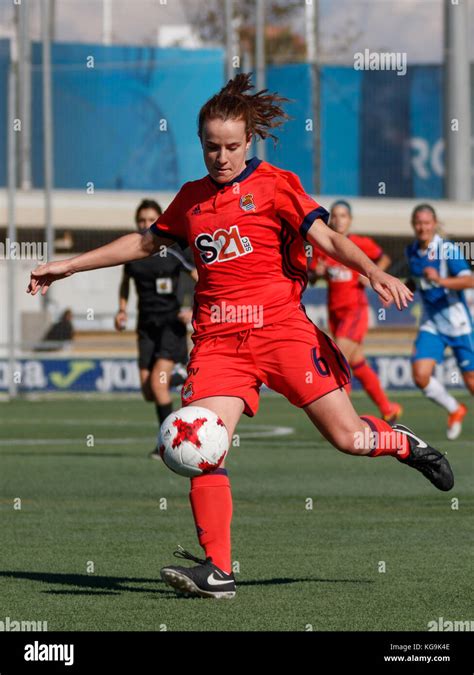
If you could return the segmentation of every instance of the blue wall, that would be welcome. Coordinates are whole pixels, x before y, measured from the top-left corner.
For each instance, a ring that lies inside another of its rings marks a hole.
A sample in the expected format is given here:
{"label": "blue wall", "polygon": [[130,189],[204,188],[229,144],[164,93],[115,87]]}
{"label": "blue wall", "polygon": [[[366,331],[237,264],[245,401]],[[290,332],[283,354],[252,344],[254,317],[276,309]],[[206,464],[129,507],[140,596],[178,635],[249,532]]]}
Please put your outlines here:
{"label": "blue wall", "polygon": [[[84,188],[90,180],[99,189],[114,189],[175,190],[185,181],[199,177],[203,172],[196,122],[199,107],[222,85],[223,55],[222,49],[192,50],[57,44],[52,49],[55,135],[55,186],[63,188]],[[33,125],[33,178],[36,186],[41,186],[43,181],[42,157],[43,149],[41,71],[36,69],[33,78],[33,99],[36,112]],[[41,47],[37,43],[33,47],[33,64],[41,64]],[[87,68],[86,64],[88,56],[93,56],[95,68]],[[166,120],[166,130],[160,130],[160,120]]]}
{"label": "blue wall", "polygon": [[[99,189],[177,190],[183,182],[201,177],[206,173],[196,132],[196,119],[200,106],[224,84],[224,52],[220,49],[187,50],[175,48],[127,47],[58,43],[52,48],[54,105],[55,181],[56,187],[84,189],[90,181]],[[379,183],[384,182],[386,196],[438,198],[443,196],[442,66],[411,66],[402,78],[393,71],[356,71],[352,67],[328,66],[321,70],[321,193],[370,196],[379,194]],[[307,190],[313,191],[313,134],[306,130],[307,119],[312,119],[310,72],[306,64],[269,66],[267,74],[267,87],[293,100],[284,107],[292,117],[277,134],[281,142],[275,147],[271,140],[266,142],[267,161],[297,172]],[[41,67],[41,49],[39,44],[33,44],[33,177],[35,188],[43,184],[43,158]],[[0,41],[0,122],[0,158],[6,158],[6,102],[8,41]],[[0,186],[6,183],[6,161],[0,161]],[[87,58],[93,56],[95,68],[87,68]],[[166,120],[167,130],[160,129],[160,120]]]}
{"label": "blue wall", "polygon": [[277,91],[280,95],[292,100],[282,106],[290,117],[281,129],[276,129],[274,133],[280,139],[276,147],[272,140],[266,141],[266,158],[268,162],[285,168],[298,174],[303,184],[308,191],[312,190],[313,156],[313,135],[310,131],[306,131],[306,121],[312,118],[311,99],[309,95],[311,82],[309,69],[303,64],[288,64],[290,65],[270,66],[267,71],[267,88],[272,92]]}
{"label": "blue wall", "polygon": [[322,101],[321,118],[321,162],[322,166],[321,183],[321,193],[332,194],[359,195],[359,170],[361,155],[359,136],[362,79],[359,72],[351,68],[327,66],[321,69],[321,97]]}

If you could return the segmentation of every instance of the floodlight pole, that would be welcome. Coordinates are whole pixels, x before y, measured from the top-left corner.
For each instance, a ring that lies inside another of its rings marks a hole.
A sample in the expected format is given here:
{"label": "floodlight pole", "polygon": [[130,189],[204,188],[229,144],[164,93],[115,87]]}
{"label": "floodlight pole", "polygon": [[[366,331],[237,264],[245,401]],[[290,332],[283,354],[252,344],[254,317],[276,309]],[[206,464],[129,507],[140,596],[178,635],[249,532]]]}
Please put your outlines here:
{"label": "floodlight pole", "polygon": [[226,82],[234,77],[233,61],[234,38],[233,17],[233,0],[225,0],[225,20],[226,42]]}
{"label": "floodlight pole", "polygon": [[29,32],[31,3],[24,2],[16,6],[16,12],[18,35],[18,75],[19,97],[19,116],[21,123],[21,132],[19,140],[20,170],[20,186],[22,190],[30,190],[32,186],[31,173],[31,44]]}
{"label": "floodlight pole", "polygon": [[102,11],[102,43],[107,46],[112,44],[112,0],[103,0]]}
{"label": "floodlight pole", "polygon": [[[265,49],[265,0],[257,0],[256,5],[256,87],[258,91],[266,88],[266,72]],[[262,139],[258,138],[256,142],[257,152],[260,159],[265,160],[266,156],[266,150],[265,143]]]}
{"label": "floodlight pole", "polygon": [[312,121],[313,129],[313,154],[312,158],[313,190],[315,194],[319,195],[321,190],[321,103],[320,70],[319,39],[319,0],[313,0],[305,5],[307,60],[310,70],[311,94]]}
{"label": "floodlight pole", "polygon": [[450,0],[445,0],[444,7],[444,126],[445,148],[445,195],[448,199],[469,201],[471,197],[471,165],[470,80],[468,48],[468,15],[467,0],[459,0],[455,3]]}
{"label": "floodlight pole", "polygon": [[[52,100],[51,53],[50,25],[51,0],[43,0],[41,17],[42,23],[42,69],[43,101],[43,128],[44,150],[44,193],[45,215],[46,250],[47,260],[51,260],[54,255],[54,234],[52,216],[52,193],[54,181],[53,166],[53,123]],[[47,311],[52,299],[47,294],[43,296],[43,308]]]}
{"label": "floodlight pole", "polygon": [[[16,218],[17,159],[17,132],[15,128],[17,99],[18,59],[16,37],[12,36],[10,43],[10,60],[8,76],[7,129],[7,181],[8,187],[7,210],[7,222],[8,242],[12,245],[17,241]],[[15,260],[8,254],[7,261],[7,297],[8,335],[7,339],[8,345],[9,380],[8,389],[10,398],[14,398],[17,394],[17,384],[14,379],[15,367],[16,326],[15,305]]]}

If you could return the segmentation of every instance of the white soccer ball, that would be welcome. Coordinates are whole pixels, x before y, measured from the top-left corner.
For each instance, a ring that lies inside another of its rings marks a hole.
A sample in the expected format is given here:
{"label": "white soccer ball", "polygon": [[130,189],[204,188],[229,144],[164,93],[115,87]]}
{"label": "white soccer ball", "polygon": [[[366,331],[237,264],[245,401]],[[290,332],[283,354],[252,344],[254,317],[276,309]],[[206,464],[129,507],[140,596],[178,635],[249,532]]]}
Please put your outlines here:
{"label": "white soccer ball", "polygon": [[194,477],[218,468],[226,456],[229,443],[227,430],[223,422],[215,413],[208,409],[196,406],[187,406],[172,413],[163,421],[158,438],[158,448],[161,456],[168,468],[181,475],[189,477]]}

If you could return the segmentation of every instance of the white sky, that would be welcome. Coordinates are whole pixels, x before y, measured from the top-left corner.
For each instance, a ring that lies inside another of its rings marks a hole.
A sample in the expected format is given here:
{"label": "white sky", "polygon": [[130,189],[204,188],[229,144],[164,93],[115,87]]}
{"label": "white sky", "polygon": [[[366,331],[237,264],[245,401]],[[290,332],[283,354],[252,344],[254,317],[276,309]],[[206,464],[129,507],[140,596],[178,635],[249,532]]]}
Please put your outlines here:
{"label": "white sky", "polygon": [[[439,63],[442,59],[443,0],[319,0],[321,45],[323,53],[334,56],[331,60],[351,62],[353,53],[367,48],[374,50],[402,51],[407,53],[409,63]],[[166,0],[166,5],[161,5],[162,0],[112,0],[113,18],[113,36],[115,44],[155,44],[159,25],[185,22],[184,3],[203,5],[206,0]],[[56,0],[56,38],[60,41],[100,42],[102,35],[102,0]],[[0,28],[11,25],[13,0],[0,0]],[[39,38],[39,12],[40,0],[24,0],[32,6],[32,32],[35,39]],[[474,35],[474,0],[459,0],[469,3],[469,35]],[[304,0],[301,0],[302,8],[300,16],[295,18],[294,28],[304,34]],[[470,39],[470,58],[474,61],[474,40]],[[358,38],[348,44],[348,36],[358,36]]]}

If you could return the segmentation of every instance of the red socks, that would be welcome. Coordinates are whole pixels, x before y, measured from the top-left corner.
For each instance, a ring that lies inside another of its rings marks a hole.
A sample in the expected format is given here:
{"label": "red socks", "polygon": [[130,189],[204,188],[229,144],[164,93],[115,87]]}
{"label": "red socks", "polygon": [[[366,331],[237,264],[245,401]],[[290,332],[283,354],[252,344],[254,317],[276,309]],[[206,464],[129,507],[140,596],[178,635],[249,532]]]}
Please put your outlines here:
{"label": "red socks", "polygon": [[403,460],[409,455],[410,451],[408,440],[404,434],[397,433],[388,423],[381,419],[369,415],[365,415],[360,418],[369,425],[371,432],[374,432],[371,445],[372,449],[368,456],[374,457],[386,455],[392,455],[399,459]]}
{"label": "red socks", "polygon": [[191,488],[189,496],[200,545],[204,548],[206,557],[211,557],[214,564],[227,573],[231,573],[231,540],[232,498],[230,484],[226,469],[222,468],[199,476],[191,478]]}
{"label": "red socks", "polygon": [[[232,497],[229,478],[226,469],[222,468],[206,474],[191,478],[191,489],[189,495],[194,519],[200,545],[204,548],[206,557],[211,557],[214,564],[228,574],[232,571],[231,558],[231,539]],[[393,430],[389,424],[381,419],[370,416],[364,416],[360,417],[369,425],[368,438],[372,441],[370,456],[375,457],[385,455],[391,455],[404,460],[409,454],[409,446],[407,438]]]}
{"label": "red socks", "polygon": [[352,366],[353,375],[358,378],[366,392],[379,409],[382,415],[389,415],[391,411],[391,405],[381,385],[377,375],[367,363],[365,360],[364,360]]}

